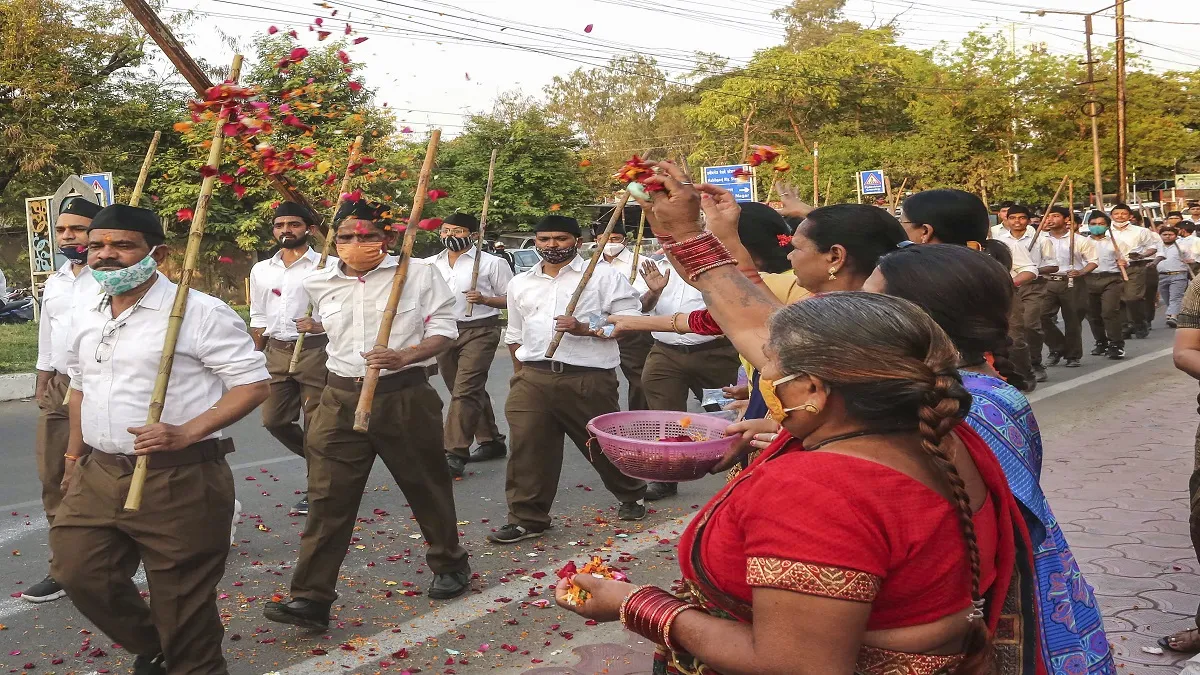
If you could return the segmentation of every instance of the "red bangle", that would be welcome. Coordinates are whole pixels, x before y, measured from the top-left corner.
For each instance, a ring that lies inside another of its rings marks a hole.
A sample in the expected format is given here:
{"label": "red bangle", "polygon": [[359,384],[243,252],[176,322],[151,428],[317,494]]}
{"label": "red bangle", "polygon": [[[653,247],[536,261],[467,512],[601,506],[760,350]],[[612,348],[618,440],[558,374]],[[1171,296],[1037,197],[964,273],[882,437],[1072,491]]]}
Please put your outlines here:
{"label": "red bangle", "polygon": [[695,281],[700,274],[725,265],[737,265],[736,261],[726,247],[708,230],[698,235],[685,241],[666,244],[663,249],[677,260],[684,269],[690,281]]}
{"label": "red bangle", "polygon": [[670,627],[677,616],[684,611],[690,609],[698,609],[698,606],[684,602],[665,590],[655,587],[642,587],[630,594],[624,602],[621,617],[623,625],[629,630],[657,644],[673,649],[668,640]]}

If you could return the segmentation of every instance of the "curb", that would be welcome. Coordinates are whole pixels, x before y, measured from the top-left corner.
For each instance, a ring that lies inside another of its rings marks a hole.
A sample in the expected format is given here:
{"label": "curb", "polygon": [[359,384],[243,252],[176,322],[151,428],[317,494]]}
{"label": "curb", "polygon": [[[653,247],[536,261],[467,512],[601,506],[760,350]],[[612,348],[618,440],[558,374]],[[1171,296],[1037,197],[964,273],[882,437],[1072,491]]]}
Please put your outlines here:
{"label": "curb", "polygon": [[34,373],[20,373],[14,374],[0,375],[0,402],[32,398],[37,378]]}

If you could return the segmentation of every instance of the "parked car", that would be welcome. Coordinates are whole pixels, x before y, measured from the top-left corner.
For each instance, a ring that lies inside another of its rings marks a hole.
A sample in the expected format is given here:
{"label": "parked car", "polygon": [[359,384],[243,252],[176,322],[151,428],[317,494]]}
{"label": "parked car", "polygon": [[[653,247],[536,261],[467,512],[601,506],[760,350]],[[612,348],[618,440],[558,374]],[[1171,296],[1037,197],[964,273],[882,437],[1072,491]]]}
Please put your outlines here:
{"label": "parked car", "polygon": [[535,248],[524,248],[510,251],[513,258],[515,273],[520,274],[530,269],[538,263],[540,259]]}

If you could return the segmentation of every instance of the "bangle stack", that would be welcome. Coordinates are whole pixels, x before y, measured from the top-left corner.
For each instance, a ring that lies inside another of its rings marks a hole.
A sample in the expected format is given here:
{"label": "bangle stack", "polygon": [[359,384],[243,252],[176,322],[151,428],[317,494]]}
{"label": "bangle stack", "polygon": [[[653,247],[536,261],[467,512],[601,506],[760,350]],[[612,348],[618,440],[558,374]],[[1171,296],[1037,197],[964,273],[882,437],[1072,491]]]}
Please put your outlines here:
{"label": "bangle stack", "polygon": [[687,274],[690,281],[694,281],[703,273],[725,265],[736,265],[737,262],[725,246],[709,230],[687,240],[664,245],[664,250],[670,254],[682,265]]}
{"label": "bangle stack", "polygon": [[678,651],[677,647],[670,642],[669,632],[674,621],[682,612],[692,609],[701,609],[698,605],[686,603],[665,590],[652,586],[642,586],[631,593],[623,602],[620,609],[620,619],[625,628],[672,651]]}

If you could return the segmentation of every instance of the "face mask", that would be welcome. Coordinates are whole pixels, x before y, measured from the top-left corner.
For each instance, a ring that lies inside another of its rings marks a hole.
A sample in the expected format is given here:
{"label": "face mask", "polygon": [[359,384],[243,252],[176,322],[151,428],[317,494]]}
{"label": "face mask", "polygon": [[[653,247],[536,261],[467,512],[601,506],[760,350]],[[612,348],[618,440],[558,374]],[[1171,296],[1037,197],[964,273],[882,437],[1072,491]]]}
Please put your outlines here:
{"label": "face mask", "polygon": [[609,243],[604,246],[604,254],[611,257],[615,257],[625,248],[623,243]]}
{"label": "face mask", "polygon": [[1097,236],[1101,236],[1105,234],[1109,226],[1103,225],[1089,225],[1089,230],[1091,234]]}
{"label": "face mask", "polygon": [[776,393],[776,389],[779,385],[796,379],[800,374],[792,374],[776,380],[759,379],[759,390],[768,409],[768,416],[779,424],[783,423],[791,412],[804,406],[797,406],[790,408],[785,408]]}
{"label": "face mask", "polygon": [[88,250],[86,246],[70,245],[59,247],[59,252],[70,261],[77,264],[84,264],[87,258]]}
{"label": "face mask", "polygon": [[157,269],[157,263],[152,256],[158,246],[154,246],[146,256],[137,263],[121,269],[92,270],[92,275],[107,295],[114,296],[121,295],[135,289],[150,279]]}
{"label": "face mask", "polygon": [[441,241],[442,245],[448,250],[454,252],[458,252],[463,251],[472,246],[472,238],[467,237],[442,236]]}
{"label": "face mask", "polygon": [[538,248],[537,251],[543,261],[550,264],[560,264],[570,260],[576,256],[576,247],[572,246],[568,248]]}
{"label": "face mask", "polygon": [[386,255],[383,244],[379,242],[355,242],[351,243],[338,243],[336,247],[339,258],[350,268],[358,272],[366,272],[374,269],[382,262]]}

